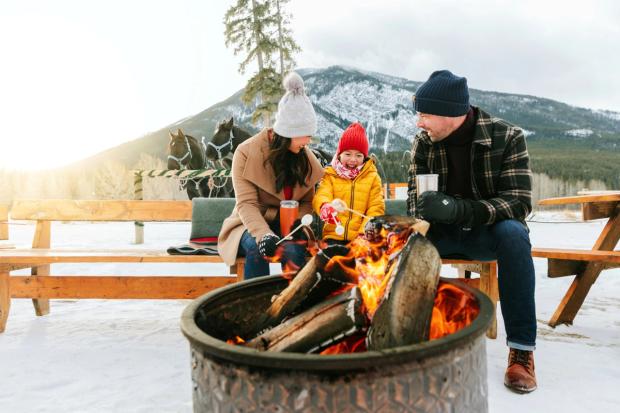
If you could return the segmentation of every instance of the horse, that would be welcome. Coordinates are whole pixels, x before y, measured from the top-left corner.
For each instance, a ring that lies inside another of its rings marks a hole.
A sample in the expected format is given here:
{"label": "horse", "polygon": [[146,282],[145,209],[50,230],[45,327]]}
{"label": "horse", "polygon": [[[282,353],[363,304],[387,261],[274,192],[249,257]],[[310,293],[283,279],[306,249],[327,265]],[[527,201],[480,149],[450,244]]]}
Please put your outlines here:
{"label": "horse", "polygon": [[[221,121],[216,128],[214,134],[207,144],[206,155],[208,161],[220,163],[224,167],[228,164],[232,164],[232,156],[238,145],[252,136],[249,132],[239,127],[234,125],[233,116],[230,119]],[[332,158],[330,154],[319,148],[310,148],[323,167],[328,166]]]}
{"label": "horse", "polygon": [[233,116],[230,119],[221,121],[217,126],[212,137],[207,144],[206,151],[206,156],[209,161],[222,163],[224,159],[231,159],[234,152],[239,144],[243,142],[252,136],[250,133],[234,125]]}
{"label": "horse", "polygon": [[[168,147],[168,152],[167,163],[168,169],[181,170],[189,169],[193,170],[206,168],[207,165],[206,152],[204,141],[200,142],[192,136],[184,134],[181,129],[178,129],[176,134],[173,132],[169,132],[170,139]],[[188,197],[190,200],[196,197],[232,197],[232,185],[229,191],[222,185],[217,185],[214,180],[219,178],[198,178],[196,179],[188,179],[181,183],[181,187],[187,190]]]}

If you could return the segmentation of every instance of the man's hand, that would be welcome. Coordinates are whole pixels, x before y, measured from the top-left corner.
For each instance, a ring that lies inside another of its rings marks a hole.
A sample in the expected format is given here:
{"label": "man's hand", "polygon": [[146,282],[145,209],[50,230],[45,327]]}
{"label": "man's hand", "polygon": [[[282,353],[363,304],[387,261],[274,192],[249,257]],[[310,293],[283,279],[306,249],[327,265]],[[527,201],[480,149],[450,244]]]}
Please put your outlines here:
{"label": "man's hand", "polygon": [[258,244],[258,248],[259,252],[262,256],[270,257],[274,256],[277,246],[276,244],[281,238],[274,234],[269,233],[264,235],[261,239]]}
{"label": "man's hand", "polygon": [[338,213],[337,211],[330,203],[326,202],[321,206],[320,211],[320,219],[327,223],[335,225],[337,224],[337,218],[336,218]]}
{"label": "man's hand", "polygon": [[432,222],[448,224],[462,224],[470,221],[473,214],[472,208],[468,200],[458,199],[440,192],[434,191],[425,191],[419,198],[416,205],[420,216],[424,219]]}

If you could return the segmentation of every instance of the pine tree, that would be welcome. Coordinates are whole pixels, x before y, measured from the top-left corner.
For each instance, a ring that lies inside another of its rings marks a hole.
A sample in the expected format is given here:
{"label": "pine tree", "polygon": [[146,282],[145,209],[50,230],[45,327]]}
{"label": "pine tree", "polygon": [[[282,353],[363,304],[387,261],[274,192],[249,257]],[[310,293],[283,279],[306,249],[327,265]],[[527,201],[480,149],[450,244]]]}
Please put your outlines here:
{"label": "pine tree", "polygon": [[277,27],[278,52],[279,56],[280,72],[281,77],[295,66],[294,53],[300,52],[302,50],[292,37],[292,33],[289,28],[291,15],[285,12],[283,7],[291,0],[272,0],[275,8],[275,12],[274,17]]}
{"label": "pine tree", "polygon": [[[292,55],[300,49],[291,36],[291,32],[288,28],[290,16],[284,12],[282,6],[289,0],[238,0],[236,4],[230,7],[224,18],[226,47],[234,46],[235,56],[243,51],[246,55],[239,68],[240,73],[245,73],[250,63],[256,61],[258,69],[247,83],[242,99],[246,106],[260,99],[251,120],[255,123],[262,117],[264,126],[270,126],[271,116],[277,109],[277,101],[283,93],[281,84],[284,72],[290,69],[295,64]],[[278,55],[280,70],[276,69],[274,59]]]}

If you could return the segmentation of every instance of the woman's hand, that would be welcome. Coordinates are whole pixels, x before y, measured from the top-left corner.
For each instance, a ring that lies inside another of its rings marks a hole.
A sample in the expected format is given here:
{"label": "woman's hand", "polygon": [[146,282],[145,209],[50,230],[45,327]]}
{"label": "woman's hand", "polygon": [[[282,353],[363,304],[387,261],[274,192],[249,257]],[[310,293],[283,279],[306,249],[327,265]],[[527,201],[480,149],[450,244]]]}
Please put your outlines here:
{"label": "woman's hand", "polygon": [[277,235],[270,233],[264,235],[258,243],[258,247],[259,253],[263,256],[267,257],[271,257],[275,254],[277,246],[276,244],[281,239]]}

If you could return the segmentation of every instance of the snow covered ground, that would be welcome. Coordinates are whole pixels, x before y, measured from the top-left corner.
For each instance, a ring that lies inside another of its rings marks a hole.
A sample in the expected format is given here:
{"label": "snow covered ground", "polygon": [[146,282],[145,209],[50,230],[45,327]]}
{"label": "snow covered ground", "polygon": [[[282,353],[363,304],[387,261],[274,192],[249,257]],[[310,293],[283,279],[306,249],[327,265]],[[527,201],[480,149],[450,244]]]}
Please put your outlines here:
{"label": "snow covered ground", "polygon": [[[180,315],[188,300],[53,300],[50,316],[36,317],[30,300],[14,299],[12,305],[6,331],[0,335],[0,412],[153,412],[187,412],[192,410],[189,347],[179,328]],[[571,278],[550,279],[546,277],[546,260],[535,259],[537,283],[538,340],[536,362],[539,389],[530,395],[516,395],[503,387],[503,377],[507,356],[503,323],[498,313],[499,328],[497,340],[487,340],[489,400],[490,412],[540,412],[545,411],[580,412],[617,411],[620,399],[620,269],[604,272],[592,288],[573,326],[548,327],[546,323],[570,284]],[[162,248],[185,241],[189,234],[189,224],[147,223],[145,230],[146,244],[132,247],[133,225],[124,223],[110,224],[54,224],[52,231],[52,244],[59,247],[94,245],[122,248]],[[590,248],[603,226],[604,221],[564,223],[553,222],[566,218],[559,214],[538,214],[534,219],[552,222],[530,222],[533,246],[546,247]],[[58,265],[52,267],[52,273],[75,274],[171,274],[171,266],[158,264],[122,265]],[[10,225],[11,242],[20,245],[30,244],[34,230],[34,225]],[[195,264],[182,266],[187,274],[224,274],[225,265]],[[444,275],[455,275],[453,269],[445,267]],[[179,265],[174,265],[174,272],[179,273]]]}

